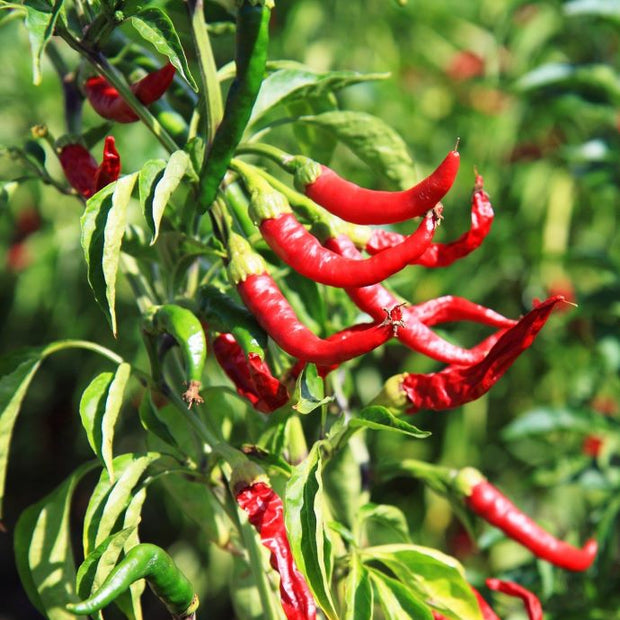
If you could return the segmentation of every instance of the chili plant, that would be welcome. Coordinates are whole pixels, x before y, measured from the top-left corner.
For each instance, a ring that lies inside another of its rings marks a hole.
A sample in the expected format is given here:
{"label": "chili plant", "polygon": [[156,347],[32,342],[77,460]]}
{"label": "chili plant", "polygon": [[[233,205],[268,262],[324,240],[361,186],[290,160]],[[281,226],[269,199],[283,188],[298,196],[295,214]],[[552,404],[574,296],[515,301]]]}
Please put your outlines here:
{"label": "chili plant", "polygon": [[[75,408],[92,455],[47,496],[26,509],[12,527],[19,576],[34,607],[51,620],[87,614],[100,616],[112,604],[129,619],[142,618],[144,580],[174,618],[208,617],[218,593],[201,577],[228,577],[228,617],[300,620],[394,618],[473,620],[497,617],[486,600],[496,591],[523,599],[530,618],[541,619],[541,584],[522,585],[495,575],[466,575],[463,564],[410,532],[406,517],[398,507],[369,501],[376,487],[397,476],[414,478],[446,497],[473,536],[471,510],[544,563],[578,573],[591,568],[599,548],[593,539],[579,550],[555,524],[538,525],[474,470],[460,470],[413,458],[378,464],[368,450],[373,434],[399,434],[413,452],[431,435],[410,414],[458,408],[485,395],[532,344],[555,310],[567,307],[564,294],[529,302],[521,317],[511,318],[465,297],[467,289],[420,301],[399,296],[394,283],[417,270],[447,268],[474,252],[493,232],[494,210],[480,170],[460,172],[471,187],[470,227],[454,238],[443,238],[440,222],[464,204],[450,193],[459,171],[460,141],[440,146],[448,155],[419,178],[403,138],[378,117],[341,109],[338,97],[344,88],[385,78],[351,71],[324,72],[269,57],[270,24],[278,11],[271,0],[242,0],[224,10],[192,0],[167,4],[68,0],[53,4],[2,2],[6,18],[23,18],[31,46],[34,83],[53,70],[62,88],[64,120],[42,118],[22,147],[8,149],[24,173],[8,180],[4,193],[37,179],[59,193],[74,215],[91,293],[118,345],[68,339],[14,352],[2,359],[0,385],[0,499],[4,498],[9,447],[22,402],[42,362],[56,352],[80,348],[100,355],[108,365],[88,381]],[[382,373],[384,381],[367,397],[350,392],[360,366],[415,352],[446,366],[431,373],[402,367]],[[345,178],[331,161],[338,140],[387,180],[380,188],[363,187]],[[149,524],[148,497],[164,503],[173,523],[192,519],[200,530],[168,531],[167,552]],[[452,322],[476,323],[488,332],[476,345],[457,344],[433,327]],[[81,518],[81,544],[74,557],[71,506],[82,479],[91,483]],[[184,567],[169,538],[196,548],[197,567]],[[124,434],[134,409],[142,432]],[[142,345],[130,354],[119,354],[126,339]],[[146,155],[127,136],[150,140]],[[102,164],[90,152],[104,137]],[[222,63],[223,50],[233,47],[232,61]],[[396,223],[408,228],[404,233],[385,228]]]}

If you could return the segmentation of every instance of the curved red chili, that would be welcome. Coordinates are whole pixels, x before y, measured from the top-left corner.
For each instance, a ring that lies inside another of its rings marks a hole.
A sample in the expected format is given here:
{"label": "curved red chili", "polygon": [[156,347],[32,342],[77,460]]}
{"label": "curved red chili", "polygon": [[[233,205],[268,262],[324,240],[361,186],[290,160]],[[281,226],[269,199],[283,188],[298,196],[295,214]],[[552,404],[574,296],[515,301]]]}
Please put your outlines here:
{"label": "curved red chili", "polygon": [[221,333],[213,340],[213,350],[219,364],[234,384],[238,393],[249,401],[255,409],[264,413],[270,413],[286,404],[289,399],[288,389],[277,378],[273,377],[267,363],[254,353],[249,353],[247,357],[231,333]]}
{"label": "curved red chili", "polygon": [[543,620],[543,612],[541,604],[537,596],[522,586],[514,582],[500,580],[495,578],[490,578],[485,581],[488,588],[493,591],[497,591],[511,596],[515,596],[521,599],[524,604],[530,620]]}
{"label": "curved red chili", "polygon": [[87,149],[80,144],[69,144],[63,147],[59,154],[59,160],[69,184],[87,199],[108,184],[117,180],[120,173],[121,164],[119,155],[116,149],[114,136],[106,136],[104,144],[102,163],[98,166],[96,161]]}
{"label": "curved red chili", "polygon": [[[422,255],[414,260],[411,264],[421,265],[426,267],[433,268],[449,266],[457,260],[466,256],[481,245],[483,241],[490,231],[494,216],[493,209],[488,196],[483,188],[483,177],[477,174],[471,202],[471,222],[470,229],[453,242],[447,243],[432,243]],[[371,255],[379,253],[402,242],[405,237],[401,234],[383,229],[373,229],[364,249]]]}
{"label": "curved red chili", "polygon": [[267,483],[258,481],[235,493],[236,500],[241,509],[248,515],[248,520],[255,528],[260,536],[262,544],[270,551],[270,565],[280,574],[280,595],[282,607],[288,620],[316,620],[316,606],[305,580],[294,562],[285,527],[283,505],[281,499]]}
{"label": "curved red chili", "polygon": [[581,549],[559,540],[550,533],[542,528],[518,508],[495,487],[480,475],[480,480],[472,485],[470,491],[465,500],[468,507],[487,522],[503,531],[508,537],[518,542],[534,553],[537,557],[545,560],[559,567],[574,571],[582,571],[588,569],[594,561],[598,547],[597,542],[593,539],[588,540]]}
{"label": "curved red chili", "polygon": [[331,169],[314,163],[301,166],[296,173],[295,181],[302,191],[314,201],[332,213],[349,222],[360,224],[385,224],[401,222],[422,215],[435,206],[451,188],[458,172],[461,155],[453,149],[432,173],[416,185],[406,191],[382,191],[363,188],[339,176]]}
{"label": "curved red chili", "polygon": [[262,257],[254,252],[246,240],[233,233],[229,240],[229,277],[236,286],[243,302],[264,329],[282,349],[291,355],[304,361],[325,365],[337,364],[367,353],[383,344],[393,336],[402,317],[398,307],[388,314],[388,319],[359,330],[352,330],[344,337],[333,341],[319,338],[300,322],[294,311],[268,272]]}
{"label": "curved red chili", "polygon": [[[94,76],[87,80],[84,87],[86,96],[93,109],[103,118],[121,123],[129,123],[137,121],[139,118],[132,108],[122,98],[119,92],[102,76]],[[172,82],[176,71],[172,63],[168,63],[161,68],[148,74],[137,82],[131,85],[131,90],[139,101],[144,105],[148,105],[162,97]]]}

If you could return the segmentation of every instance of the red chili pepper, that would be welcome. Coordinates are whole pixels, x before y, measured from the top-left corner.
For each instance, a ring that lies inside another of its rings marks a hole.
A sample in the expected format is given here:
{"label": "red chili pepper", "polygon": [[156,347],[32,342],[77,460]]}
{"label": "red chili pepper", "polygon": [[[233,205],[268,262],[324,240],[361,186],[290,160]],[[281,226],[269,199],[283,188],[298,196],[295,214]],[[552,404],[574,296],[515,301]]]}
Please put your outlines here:
{"label": "red chili pepper", "polygon": [[382,393],[376,400],[392,406],[407,408],[408,413],[415,413],[421,409],[438,410],[450,409],[475,400],[484,394],[495,384],[514,362],[519,355],[532,344],[536,336],[548,319],[555,305],[564,299],[560,296],[548,299],[537,306],[522,318],[511,328],[493,335],[490,339],[498,338],[481,362],[471,365],[453,364],[438,372],[427,374],[416,374],[404,373],[388,379]]}
{"label": "red chili pepper", "polygon": [[595,435],[589,434],[584,439],[582,445],[582,453],[587,456],[594,458],[598,457],[602,449],[604,444],[604,440],[600,437]]}
{"label": "red chili pepper", "polygon": [[538,557],[564,569],[575,571],[583,571],[591,566],[596,556],[598,545],[594,539],[589,539],[581,549],[559,540],[541,527],[519,509],[495,487],[478,472],[468,468],[459,475],[463,482],[462,488],[465,494],[465,502],[472,511],[487,522],[503,531],[507,536],[523,545]]}
{"label": "red chili pepper", "polygon": [[316,616],[316,606],[304,578],[294,563],[285,527],[282,500],[266,482],[258,481],[236,493],[236,500],[238,504],[246,513],[249,521],[256,529],[264,546],[270,551],[270,565],[280,574],[280,592],[282,608],[288,620],[314,620]]}
{"label": "red chili pepper", "polygon": [[[103,118],[121,123],[136,122],[139,118],[132,108],[122,98],[117,89],[110,85],[103,76],[96,76],[88,79],[85,84],[85,95],[95,111]],[[131,90],[142,104],[148,105],[161,98],[171,84],[175,74],[175,68],[170,62],[161,68],[147,75],[137,82],[131,85]]]}
{"label": "red chili pepper", "polygon": [[367,353],[383,344],[393,336],[402,318],[399,306],[387,311],[387,319],[359,329],[353,329],[337,340],[322,339],[318,337],[302,324],[275,282],[267,272],[267,267],[261,256],[254,252],[246,240],[233,233],[229,240],[229,277],[237,289],[243,302],[264,329],[282,349],[291,355],[304,361],[325,365],[337,364]]}
{"label": "red chili pepper", "polygon": [[[486,308],[461,299],[453,298],[440,298],[434,307],[430,301],[420,306],[420,315],[416,306],[402,308],[402,313],[405,324],[397,333],[398,339],[407,346],[425,355],[446,363],[463,364],[473,364],[481,361],[488,350],[484,348],[466,349],[453,345],[430,330],[426,322],[436,324],[445,320],[461,320],[460,315],[469,319],[500,327],[511,327],[515,322]],[[386,307],[390,308],[402,303],[380,284],[356,288],[347,288],[346,292],[357,306],[376,320],[380,320]],[[343,234],[328,240],[326,244],[330,249],[353,260],[361,256],[351,240]]]}
{"label": "red chili pepper", "polygon": [[[450,243],[433,243],[421,256],[414,260],[411,264],[421,265],[426,267],[433,268],[449,266],[457,260],[466,256],[481,245],[483,241],[490,231],[494,216],[493,209],[488,196],[483,188],[483,177],[477,174],[471,204],[471,222],[470,229],[456,240]],[[405,238],[401,234],[383,229],[373,229],[369,239],[364,248],[369,254],[376,254],[402,242]]]}
{"label": "red chili pepper", "polygon": [[245,398],[249,400],[254,408],[264,413],[270,413],[284,405],[289,401],[288,389],[277,378],[273,377],[267,363],[254,353],[249,353],[247,359],[244,352],[231,333],[222,333],[213,340],[213,348],[217,361],[234,384],[238,393]]}
{"label": "red chili pepper", "polygon": [[494,578],[490,578],[486,580],[487,587],[491,590],[501,592],[508,595],[520,598],[524,604],[530,620],[542,620],[543,616],[543,612],[541,604],[537,596],[522,586],[514,582],[500,580]]}
{"label": "red chili pepper", "polygon": [[69,184],[83,196],[88,198],[110,183],[117,180],[120,173],[121,164],[119,155],[115,146],[115,139],[111,136],[106,136],[104,145],[102,162],[99,167],[96,161],[87,149],[80,144],[70,144],[63,147],[59,154],[59,160]]}
{"label": "red chili pepper", "polygon": [[366,189],[344,179],[325,166],[321,166],[313,162],[298,168],[295,179],[297,184],[306,195],[332,213],[349,222],[360,224],[385,224],[405,221],[424,214],[435,206],[451,188],[459,168],[460,157],[457,151],[453,149],[430,175],[409,190],[392,192]]}

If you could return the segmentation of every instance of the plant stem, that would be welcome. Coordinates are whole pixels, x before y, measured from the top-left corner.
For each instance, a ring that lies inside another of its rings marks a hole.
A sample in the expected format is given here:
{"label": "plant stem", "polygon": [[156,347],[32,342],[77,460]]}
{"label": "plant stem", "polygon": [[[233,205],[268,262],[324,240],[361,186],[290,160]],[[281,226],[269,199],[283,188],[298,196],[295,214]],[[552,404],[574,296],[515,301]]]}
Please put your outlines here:
{"label": "plant stem", "polygon": [[107,358],[117,364],[120,364],[124,362],[123,358],[112,351],[101,345],[88,341],[67,339],[52,343],[44,348],[44,355],[48,356],[59,351],[72,348],[79,348],[93,351]]}
{"label": "plant stem", "polygon": [[82,108],[83,98],[76,85],[75,80],[75,74],[70,71],[53,41],[50,41],[46,47],[46,53],[57,73],[60,79],[62,85],[64,100],[64,107],[65,121],[68,133],[77,134],[81,132]]}

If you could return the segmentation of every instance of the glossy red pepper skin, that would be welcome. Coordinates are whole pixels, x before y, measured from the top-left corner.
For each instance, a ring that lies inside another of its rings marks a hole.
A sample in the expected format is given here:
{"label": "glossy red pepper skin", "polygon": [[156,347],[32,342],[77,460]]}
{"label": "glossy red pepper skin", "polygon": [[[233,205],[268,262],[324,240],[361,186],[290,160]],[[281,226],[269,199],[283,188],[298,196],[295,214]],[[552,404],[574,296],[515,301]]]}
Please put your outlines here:
{"label": "glossy red pepper skin", "polygon": [[485,581],[488,588],[493,591],[497,591],[508,595],[520,598],[524,604],[530,620],[543,620],[543,612],[541,604],[537,596],[522,586],[514,582],[500,580],[494,578],[490,578]]}
{"label": "glossy red pepper skin", "polygon": [[474,513],[501,530],[510,538],[518,542],[534,553],[537,557],[545,560],[559,567],[573,571],[584,571],[592,565],[596,556],[598,546],[595,540],[591,539],[580,549],[559,540],[542,528],[520,510],[494,486],[485,479],[474,485],[466,499],[466,504]]}
{"label": "glossy red pepper skin", "polygon": [[69,144],[63,147],[59,154],[59,160],[69,184],[80,193],[83,197],[88,198],[108,184],[117,180],[120,173],[121,166],[120,157],[115,146],[115,139],[111,136],[106,136],[104,144],[102,164],[98,166],[96,160],[85,147],[79,144]]}
{"label": "glossy red pepper skin", "polygon": [[431,243],[438,222],[433,214],[426,215],[413,234],[402,238],[402,242],[381,252],[370,258],[354,260],[344,257],[326,248],[290,213],[284,213],[275,218],[265,219],[260,224],[261,234],[278,257],[302,275],[320,283],[336,287],[360,287],[377,283],[395,274],[424,253]]}
{"label": "glossy red pepper skin", "polygon": [[[100,76],[88,78],[84,87],[86,96],[93,109],[103,118],[121,123],[130,123],[140,119],[130,106],[122,98],[116,88],[110,85],[104,77]],[[160,69],[148,74],[137,82],[131,85],[131,90],[142,104],[148,105],[162,97],[172,82],[176,71],[172,63],[168,63]]]}
{"label": "glossy red pepper skin", "polygon": [[385,224],[402,222],[424,214],[435,206],[451,188],[458,172],[460,157],[457,151],[453,149],[430,175],[408,190],[394,192],[373,190],[361,187],[344,179],[325,166],[321,166],[319,176],[306,185],[298,176],[298,183],[307,196],[326,209],[346,221],[361,224]]}
{"label": "glossy red pepper skin", "polygon": [[241,509],[247,514],[249,522],[253,525],[260,536],[262,543],[270,552],[270,565],[280,574],[280,589],[281,603],[287,620],[316,620],[316,606],[303,576],[299,571],[294,562],[285,527],[283,505],[281,499],[269,485],[264,482],[258,481],[236,493],[236,500]]}
{"label": "glossy red pepper skin", "polygon": [[254,353],[249,353],[247,357],[231,333],[224,333],[218,335],[213,341],[213,350],[219,364],[234,384],[238,393],[249,401],[255,409],[263,413],[270,413],[286,404],[289,399],[288,389],[277,378],[273,377],[267,363]]}
{"label": "glossy red pepper skin", "polygon": [[[488,196],[483,188],[483,178],[477,174],[471,204],[471,228],[452,243],[432,243],[426,251],[419,257],[413,260],[410,264],[420,265],[430,268],[445,267],[466,256],[480,246],[490,231],[494,216],[493,208]],[[379,253],[402,242],[405,237],[401,234],[383,229],[373,229],[370,237],[364,248],[371,255]]]}

